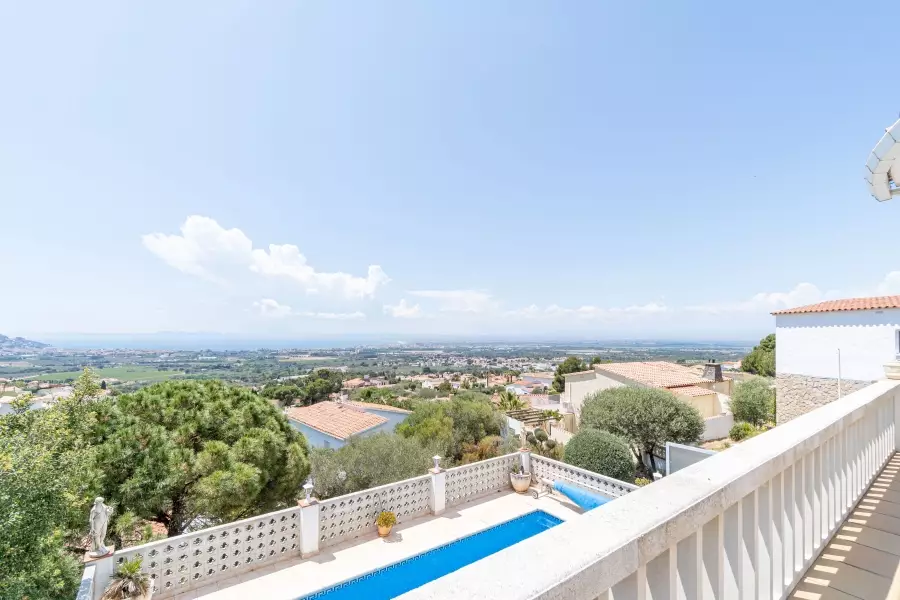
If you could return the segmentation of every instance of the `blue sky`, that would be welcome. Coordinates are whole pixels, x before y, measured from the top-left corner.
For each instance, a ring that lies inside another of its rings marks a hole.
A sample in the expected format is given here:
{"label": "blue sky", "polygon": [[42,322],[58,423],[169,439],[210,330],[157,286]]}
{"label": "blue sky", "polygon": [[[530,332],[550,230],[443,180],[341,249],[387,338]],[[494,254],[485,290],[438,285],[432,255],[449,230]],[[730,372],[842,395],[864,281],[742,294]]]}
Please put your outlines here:
{"label": "blue sky", "polygon": [[0,299],[0,333],[29,335],[184,331],[296,337],[361,333],[725,339],[755,338],[773,329],[772,309],[837,296],[900,293],[896,249],[898,203],[879,204],[869,196],[861,176],[866,155],[900,111],[890,2],[837,6],[815,2],[668,3],[518,2],[152,2],[6,3],[0,6],[0,259],[6,284]]}

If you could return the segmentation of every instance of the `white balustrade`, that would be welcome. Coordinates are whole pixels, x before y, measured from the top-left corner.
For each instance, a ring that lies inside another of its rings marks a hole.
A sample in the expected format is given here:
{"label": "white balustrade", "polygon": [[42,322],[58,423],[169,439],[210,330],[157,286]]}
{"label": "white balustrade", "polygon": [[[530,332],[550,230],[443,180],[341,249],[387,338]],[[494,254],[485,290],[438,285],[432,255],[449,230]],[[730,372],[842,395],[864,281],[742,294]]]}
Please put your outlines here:
{"label": "white balustrade", "polygon": [[513,466],[519,467],[520,462],[519,452],[498,457],[445,470],[445,482],[446,506],[449,507],[464,503],[483,495],[492,493],[510,488],[510,481],[509,474]]}
{"label": "white balustrade", "polygon": [[115,567],[139,555],[142,559],[142,570],[151,577],[155,599],[162,599],[259,567],[284,558],[292,557],[299,553],[300,533],[299,506],[171,538],[117,551],[113,557]]}
{"label": "white balustrade", "polygon": [[325,500],[319,502],[319,545],[320,549],[352,539],[376,531],[375,519],[381,511],[390,511],[396,514],[398,524],[423,515],[430,513],[430,499],[431,479],[430,474]]}
{"label": "white balustrade", "polygon": [[[467,600],[501,596],[508,599],[570,600],[785,599],[900,444],[900,429],[894,425],[900,413],[899,381],[884,380],[839,399],[605,505],[406,594],[404,600],[447,598]],[[532,455],[533,472],[540,474],[548,459]],[[555,469],[574,469],[557,463]]]}
{"label": "white balustrade", "polygon": [[531,454],[531,466],[533,477],[537,482],[541,479],[571,482],[592,489],[612,498],[619,497],[639,488],[638,486],[605,476],[542,456],[535,454]]}
{"label": "white balustrade", "polygon": [[624,490],[633,486],[535,455],[524,451],[445,470],[438,465],[426,475],[320,501],[315,499],[301,501],[299,506],[122,550],[87,567],[78,600],[96,600],[108,583],[113,568],[137,556],[142,556],[142,570],[150,576],[155,599],[162,600],[283,559],[312,556],[325,548],[376,532],[376,516],[382,511],[394,512],[399,524],[427,514],[440,514],[448,507],[459,505],[484,495],[510,489],[509,471],[521,464],[535,465],[534,470],[551,478],[563,477],[580,484],[603,491],[618,485]]}

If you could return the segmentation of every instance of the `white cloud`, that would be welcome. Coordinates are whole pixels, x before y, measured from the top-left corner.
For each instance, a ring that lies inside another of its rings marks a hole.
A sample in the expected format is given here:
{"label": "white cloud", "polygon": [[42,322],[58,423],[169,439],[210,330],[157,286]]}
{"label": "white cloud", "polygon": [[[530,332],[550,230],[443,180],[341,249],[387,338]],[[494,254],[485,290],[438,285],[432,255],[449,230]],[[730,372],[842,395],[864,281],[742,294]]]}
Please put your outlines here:
{"label": "white cloud", "polygon": [[142,243],[149,250],[171,266],[183,272],[212,280],[221,280],[209,271],[208,267],[213,267],[218,262],[245,262],[252,250],[252,241],[239,229],[224,229],[213,219],[195,215],[187,218],[181,228],[181,235],[168,235],[160,233],[153,233],[142,236]]}
{"label": "white cloud", "polygon": [[648,303],[650,304],[608,308],[589,305],[573,308],[563,307],[553,304],[542,309],[535,304],[505,313],[508,316],[532,319],[545,318],[543,319],[572,317],[587,320],[596,320],[609,319],[631,315],[649,315],[669,312],[669,308],[664,305],[656,303]]}
{"label": "white cloud", "polygon": [[791,290],[786,292],[761,292],[744,301],[703,304],[685,307],[687,311],[712,314],[733,313],[762,313],[771,312],[781,309],[816,303],[840,295],[835,291],[823,292],[816,286],[810,283],[800,283]]}
{"label": "white cloud", "polygon": [[318,312],[307,312],[297,313],[302,317],[329,320],[358,320],[365,319],[366,315],[360,311],[348,313]]}
{"label": "white cloud", "polygon": [[281,304],[275,300],[266,298],[254,302],[253,305],[261,316],[269,318],[283,318],[292,314],[292,310],[290,306]]}
{"label": "white cloud", "polygon": [[437,300],[439,310],[449,312],[483,313],[496,309],[498,304],[489,293],[472,290],[418,290],[407,292],[413,296]]}
{"label": "white cloud", "polygon": [[895,295],[900,294],[900,271],[893,271],[888,273],[882,281],[877,285],[877,291],[879,295]]}
{"label": "white cloud", "polygon": [[422,316],[422,312],[419,304],[410,305],[405,298],[400,300],[398,304],[394,305],[384,305],[383,308],[384,313],[396,318],[418,318]]}
{"label": "white cloud", "polygon": [[143,245],[169,265],[183,272],[213,281],[225,282],[219,272],[237,267],[245,268],[264,276],[286,278],[295,282],[308,293],[331,292],[350,298],[363,298],[372,297],[378,289],[391,280],[379,265],[369,265],[366,277],[356,276],[341,272],[332,273],[316,271],[308,262],[297,246],[290,244],[271,244],[267,249],[254,249],[252,242],[241,230],[235,228],[226,230],[211,218],[194,215],[187,218],[181,228],[181,235],[154,233],[142,236]]}

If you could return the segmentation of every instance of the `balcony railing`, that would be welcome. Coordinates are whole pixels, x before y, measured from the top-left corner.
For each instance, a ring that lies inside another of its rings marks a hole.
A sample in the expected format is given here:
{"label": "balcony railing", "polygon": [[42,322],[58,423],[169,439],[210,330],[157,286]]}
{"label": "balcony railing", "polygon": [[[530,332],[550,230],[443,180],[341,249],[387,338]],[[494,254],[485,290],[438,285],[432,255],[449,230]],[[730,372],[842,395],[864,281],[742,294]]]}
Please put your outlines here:
{"label": "balcony railing", "polygon": [[634,492],[623,498],[522,542],[404,595],[404,600],[451,598],[462,600],[481,598],[594,600],[599,599],[785,599],[899,444],[900,430],[894,424],[900,410],[900,382],[885,380],[831,403]]}

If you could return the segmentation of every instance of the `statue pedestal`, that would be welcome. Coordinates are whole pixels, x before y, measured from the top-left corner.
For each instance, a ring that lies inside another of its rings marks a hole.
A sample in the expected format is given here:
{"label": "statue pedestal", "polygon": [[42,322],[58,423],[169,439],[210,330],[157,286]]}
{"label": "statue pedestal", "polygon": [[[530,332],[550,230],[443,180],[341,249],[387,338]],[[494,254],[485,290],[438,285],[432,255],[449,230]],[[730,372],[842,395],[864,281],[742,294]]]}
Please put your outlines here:
{"label": "statue pedestal", "polygon": [[87,565],[93,562],[102,560],[112,556],[115,551],[115,546],[107,546],[107,554],[100,556],[92,556],[91,551],[85,552],[83,559],[83,563]]}

